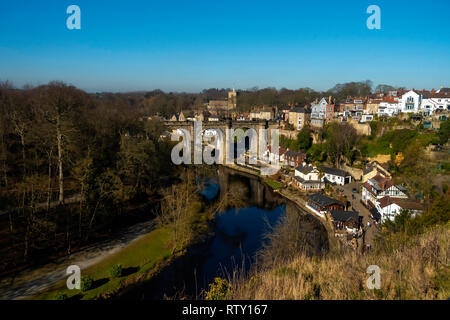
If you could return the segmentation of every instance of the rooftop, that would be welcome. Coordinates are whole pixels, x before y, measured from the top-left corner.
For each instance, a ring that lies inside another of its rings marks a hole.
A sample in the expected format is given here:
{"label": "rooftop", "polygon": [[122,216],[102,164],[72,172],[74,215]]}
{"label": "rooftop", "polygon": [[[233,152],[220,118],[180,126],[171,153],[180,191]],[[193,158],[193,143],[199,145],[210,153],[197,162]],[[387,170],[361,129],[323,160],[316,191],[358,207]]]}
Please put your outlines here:
{"label": "rooftop", "polygon": [[350,175],[349,173],[344,170],[339,169],[335,168],[331,168],[323,166],[320,168],[323,169],[324,172],[330,174],[337,176],[346,177]]}
{"label": "rooftop", "polygon": [[401,199],[388,197],[384,197],[379,200],[379,204],[381,208],[387,207],[388,206],[392,204],[396,204],[397,205],[403,209],[408,210],[418,210],[422,211],[423,210],[423,206],[419,203],[411,200],[405,199]]}
{"label": "rooftop", "polygon": [[359,219],[359,213],[354,211],[353,211],[332,210],[330,212],[333,221],[348,222],[353,222],[357,223]]}
{"label": "rooftop", "polygon": [[308,197],[309,199],[320,206],[323,207],[329,206],[335,204],[341,204],[341,202],[337,200],[324,195],[320,193],[316,193],[312,195],[309,195]]}

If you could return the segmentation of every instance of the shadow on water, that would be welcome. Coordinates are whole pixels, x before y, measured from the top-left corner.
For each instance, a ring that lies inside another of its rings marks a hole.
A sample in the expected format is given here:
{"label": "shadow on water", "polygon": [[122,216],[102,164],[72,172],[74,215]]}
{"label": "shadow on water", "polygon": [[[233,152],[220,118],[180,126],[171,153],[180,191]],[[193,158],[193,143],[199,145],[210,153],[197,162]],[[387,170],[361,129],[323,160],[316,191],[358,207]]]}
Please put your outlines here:
{"label": "shadow on water", "polygon": [[217,176],[207,179],[202,195],[209,201],[221,196],[232,188],[239,188],[240,194],[244,195],[246,206],[238,209],[232,208],[223,211],[216,215],[213,226],[213,234],[201,243],[191,246],[183,256],[178,258],[168,266],[162,269],[160,273],[149,280],[128,289],[120,295],[121,298],[134,299],[201,298],[203,290],[208,290],[209,284],[217,277],[226,277],[237,269],[247,273],[255,259],[255,255],[264,243],[266,233],[289,211],[300,213],[302,223],[299,231],[308,239],[309,252],[312,254],[319,253],[328,243],[326,232],[323,226],[318,220],[306,213],[299,212],[298,207],[272,191],[257,178],[239,173],[227,168],[222,168]]}

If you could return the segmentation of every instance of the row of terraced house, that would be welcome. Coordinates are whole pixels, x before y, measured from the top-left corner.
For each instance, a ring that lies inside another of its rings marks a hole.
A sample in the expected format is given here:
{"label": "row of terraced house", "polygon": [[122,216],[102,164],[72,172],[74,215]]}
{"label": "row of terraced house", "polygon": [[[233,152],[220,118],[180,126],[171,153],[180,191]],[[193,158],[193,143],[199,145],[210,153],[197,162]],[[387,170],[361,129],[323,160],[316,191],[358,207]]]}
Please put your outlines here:
{"label": "row of terraced house", "polygon": [[438,90],[403,90],[405,89],[394,90],[384,93],[379,92],[365,97],[349,97],[338,104],[335,99],[330,96],[321,98],[306,106],[302,107],[283,107],[279,109],[275,107],[260,107],[256,108],[250,113],[239,114],[236,119],[247,120],[257,119],[274,120],[280,120],[291,126],[296,130],[300,130],[306,125],[310,125],[314,127],[320,127],[334,119],[339,119],[343,121],[353,120],[363,123],[374,120],[375,115],[382,117],[394,117],[401,113],[408,114],[416,114],[422,117],[428,117],[450,111],[450,88],[442,88]]}

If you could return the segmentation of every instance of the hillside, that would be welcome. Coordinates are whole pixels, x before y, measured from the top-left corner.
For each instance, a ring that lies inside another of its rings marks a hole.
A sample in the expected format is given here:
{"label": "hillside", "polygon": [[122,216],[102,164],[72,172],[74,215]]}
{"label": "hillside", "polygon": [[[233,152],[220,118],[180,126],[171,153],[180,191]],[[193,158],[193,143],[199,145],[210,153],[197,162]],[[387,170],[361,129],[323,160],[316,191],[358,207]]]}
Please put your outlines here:
{"label": "hillside", "polygon": [[[410,238],[409,242],[394,248],[376,251],[364,255],[352,250],[340,249],[330,253],[320,259],[307,257],[301,254],[289,262],[280,263],[254,275],[245,281],[237,281],[233,286],[231,295],[233,299],[367,299],[447,299],[450,295],[450,275],[448,266],[449,254],[450,224],[434,228],[419,236]],[[381,270],[381,290],[367,290],[366,282],[369,276],[365,271],[369,265],[378,265]]]}

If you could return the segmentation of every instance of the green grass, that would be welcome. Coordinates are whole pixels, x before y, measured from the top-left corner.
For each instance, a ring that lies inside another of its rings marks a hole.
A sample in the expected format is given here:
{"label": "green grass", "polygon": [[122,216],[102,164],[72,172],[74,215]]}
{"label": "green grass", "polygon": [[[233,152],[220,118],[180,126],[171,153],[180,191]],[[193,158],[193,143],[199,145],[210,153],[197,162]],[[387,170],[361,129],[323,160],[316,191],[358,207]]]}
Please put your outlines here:
{"label": "green grass", "polygon": [[[92,289],[86,292],[77,289],[71,290],[66,289],[66,279],[59,282],[49,290],[36,297],[36,299],[44,299],[49,300],[54,299],[58,292],[66,294],[68,298],[80,298],[84,300],[96,299],[100,295],[113,292],[120,288],[125,279],[142,275],[153,268],[160,262],[171,256],[171,247],[170,245],[172,232],[169,227],[163,227],[154,230],[141,238],[133,242],[125,248],[85,270],[81,270],[82,276],[90,275],[95,281]],[[122,264],[124,276],[117,278],[111,278],[109,272],[110,267],[115,264]]]}
{"label": "green grass", "polygon": [[360,141],[359,148],[361,150],[361,154],[366,157],[374,157],[378,155],[385,155],[390,154],[394,156],[399,152],[404,152],[410,145],[415,144],[420,147],[425,147],[431,143],[433,139],[433,135],[429,133],[421,133],[417,130],[403,129],[398,130],[392,130],[386,133],[382,136],[376,139],[364,138]]}
{"label": "green grass", "polygon": [[265,180],[267,184],[271,187],[276,190],[281,188],[283,185],[279,182],[269,179],[267,179]]}

